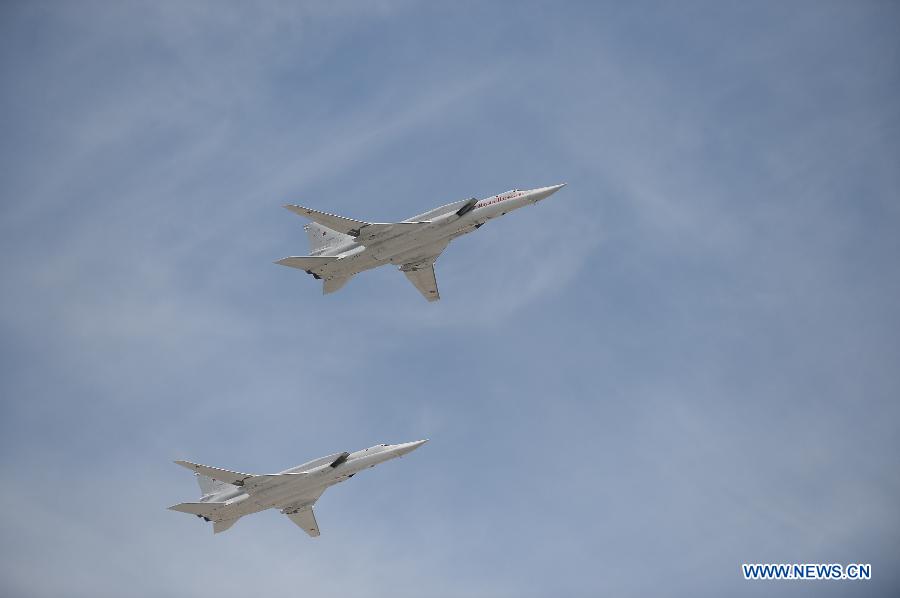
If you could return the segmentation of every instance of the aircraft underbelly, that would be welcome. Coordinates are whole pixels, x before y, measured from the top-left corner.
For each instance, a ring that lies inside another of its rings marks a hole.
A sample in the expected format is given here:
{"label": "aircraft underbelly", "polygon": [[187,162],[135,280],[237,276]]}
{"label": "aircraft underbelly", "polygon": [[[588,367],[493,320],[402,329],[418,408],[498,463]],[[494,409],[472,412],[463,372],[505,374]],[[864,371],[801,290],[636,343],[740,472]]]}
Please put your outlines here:
{"label": "aircraft underbelly", "polygon": [[247,500],[240,504],[235,506],[233,512],[229,514],[228,518],[235,518],[267,510],[271,506],[262,505],[252,500]]}
{"label": "aircraft underbelly", "polygon": [[328,264],[320,273],[326,278],[347,277],[389,263],[401,265],[416,260],[417,255],[438,245],[475,229],[479,223],[469,218],[464,218],[441,225],[437,225],[393,237],[385,241],[355,250]]}
{"label": "aircraft underbelly", "polygon": [[373,246],[370,251],[375,258],[380,261],[391,261],[394,256],[407,252],[418,247],[434,244],[441,236],[441,229],[435,230],[427,230],[390,240],[382,244]]}
{"label": "aircraft underbelly", "polygon": [[382,244],[374,246],[370,250],[375,258],[381,262],[400,263],[405,263],[406,256],[413,255],[419,250],[432,247],[453,235],[455,227],[451,225],[443,226],[425,229],[405,236],[396,238]]}
{"label": "aircraft underbelly", "polygon": [[325,273],[328,278],[336,277],[350,276],[378,266],[381,263],[373,257],[368,251],[363,251],[342,258],[330,264],[328,269]]}
{"label": "aircraft underbelly", "polygon": [[261,488],[252,494],[246,503],[253,503],[247,507],[253,509],[248,512],[255,512],[275,507],[280,508],[314,494],[316,499],[327,487],[340,480],[335,479],[337,474],[333,469],[327,469],[299,477],[294,481],[289,481]]}

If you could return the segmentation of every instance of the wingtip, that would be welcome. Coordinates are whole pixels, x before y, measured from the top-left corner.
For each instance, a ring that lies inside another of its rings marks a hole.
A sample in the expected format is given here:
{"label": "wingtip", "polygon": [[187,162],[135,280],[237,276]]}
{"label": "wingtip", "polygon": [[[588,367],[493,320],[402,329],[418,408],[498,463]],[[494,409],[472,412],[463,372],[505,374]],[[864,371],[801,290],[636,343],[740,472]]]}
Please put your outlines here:
{"label": "wingtip", "polygon": [[283,208],[295,214],[304,217],[309,217],[309,209],[297,204],[283,204]]}
{"label": "wingtip", "polygon": [[272,262],[275,264],[285,266],[292,267],[292,260],[296,259],[297,256],[288,256]]}

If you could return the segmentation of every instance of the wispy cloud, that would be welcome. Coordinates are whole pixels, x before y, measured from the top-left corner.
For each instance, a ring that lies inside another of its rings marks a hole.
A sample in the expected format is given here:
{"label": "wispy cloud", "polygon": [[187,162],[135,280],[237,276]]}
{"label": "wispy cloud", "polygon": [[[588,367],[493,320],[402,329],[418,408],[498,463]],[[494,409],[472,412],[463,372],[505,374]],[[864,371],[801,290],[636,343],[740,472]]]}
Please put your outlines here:
{"label": "wispy cloud", "polygon": [[[2,459],[9,486],[0,525],[7,542],[0,565],[3,590],[18,595],[198,594],[245,595],[249,578],[262,594],[297,586],[317,595],[642,595],[666,587],[672,595],[745,592],[733,564],[745,560],[871,559],[880,575],[870,586],[876,594],[897,585],[885,556],[897,552],[896,363],[897,144],[895,7],[878,6],[668,8],[534,5],[447,7],[406,3],[239,6],[99,3],[76,7],[25,5],[3,7],[0,68],[11,92],[2,101],[0,208]],[[454,242],[436,264],[443,301],[427,305],[399,273],[388,267],[358,276],[339,294],[322,297],[318,283],[270,261],[306,249],[301,221],[278,206],[292,200],[365,219],[398,219],[461,197],[566,181],[570,185],[555,196]],[[256,516],[215,538],[197,521],[164,510],[197,492],[189,476],[168,461],[186,457],[250,471],[274,471],[326,452],[431,436],[421,454],[328,491],[319,508],[323,536],[312,542],[274,512]]]}

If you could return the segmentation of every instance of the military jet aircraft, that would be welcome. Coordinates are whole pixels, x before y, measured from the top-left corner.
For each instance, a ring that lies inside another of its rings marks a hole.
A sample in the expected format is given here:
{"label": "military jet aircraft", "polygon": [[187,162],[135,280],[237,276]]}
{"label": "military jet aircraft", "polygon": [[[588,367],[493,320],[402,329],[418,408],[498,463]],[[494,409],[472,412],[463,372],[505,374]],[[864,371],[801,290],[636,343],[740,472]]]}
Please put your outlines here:
{"label": "military jet aircraft", "polygon": [[321,535],[313,511],[314,504],[328,487],[346,480],[363,470],[408,453],[423,445],[427,439],[395,445],[382,444],[351,453],[342,452],[317,459],[275,474],[261,475],[241,473],[184,461],[174,462],[194,471],[203,494],[199,502],[190,502],[174,505],[168,509],[191,514],[213,523],[213,533],[219,533],[227,530],[242,516],[272,508],[278,509],[312,537]]}
{"label": "military jet aircraft", "polygon": [[323,294],[339,291],[355,274],[389,263],[395,264],[429,302],[440,300],[433,264],[453,239],[478,229],[489,220],[506,214],[511,211],[537,202],[548,197],[563,187],[563,184],[529,190],[516,189],[480,200],[473,198],[450,203],[398,223],[370,223],[318,211],[297,205],[288,205],[284,207],[313,221],[304,227],[309,237],[310,255],[283,258],[275,263],[304,270],[315,278],[323,280]]}

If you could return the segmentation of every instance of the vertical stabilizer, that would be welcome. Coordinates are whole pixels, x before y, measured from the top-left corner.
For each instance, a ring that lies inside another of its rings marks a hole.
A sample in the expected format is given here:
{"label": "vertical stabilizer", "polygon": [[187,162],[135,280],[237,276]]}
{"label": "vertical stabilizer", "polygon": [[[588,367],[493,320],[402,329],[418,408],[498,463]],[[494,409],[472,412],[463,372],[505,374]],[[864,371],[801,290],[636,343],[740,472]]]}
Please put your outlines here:
{"label": "vertical stabilizer", "polygon": [[214,494],[223,490],[230,485],[201,474],[195,474],[203,496]]}
{"label": "vertical stabilizer", "polygon": [[308,235],[311,255],[316,255],[327,249],[341,244],[353,240],[353,238],[315,222],[305,224],[304,228]]}

